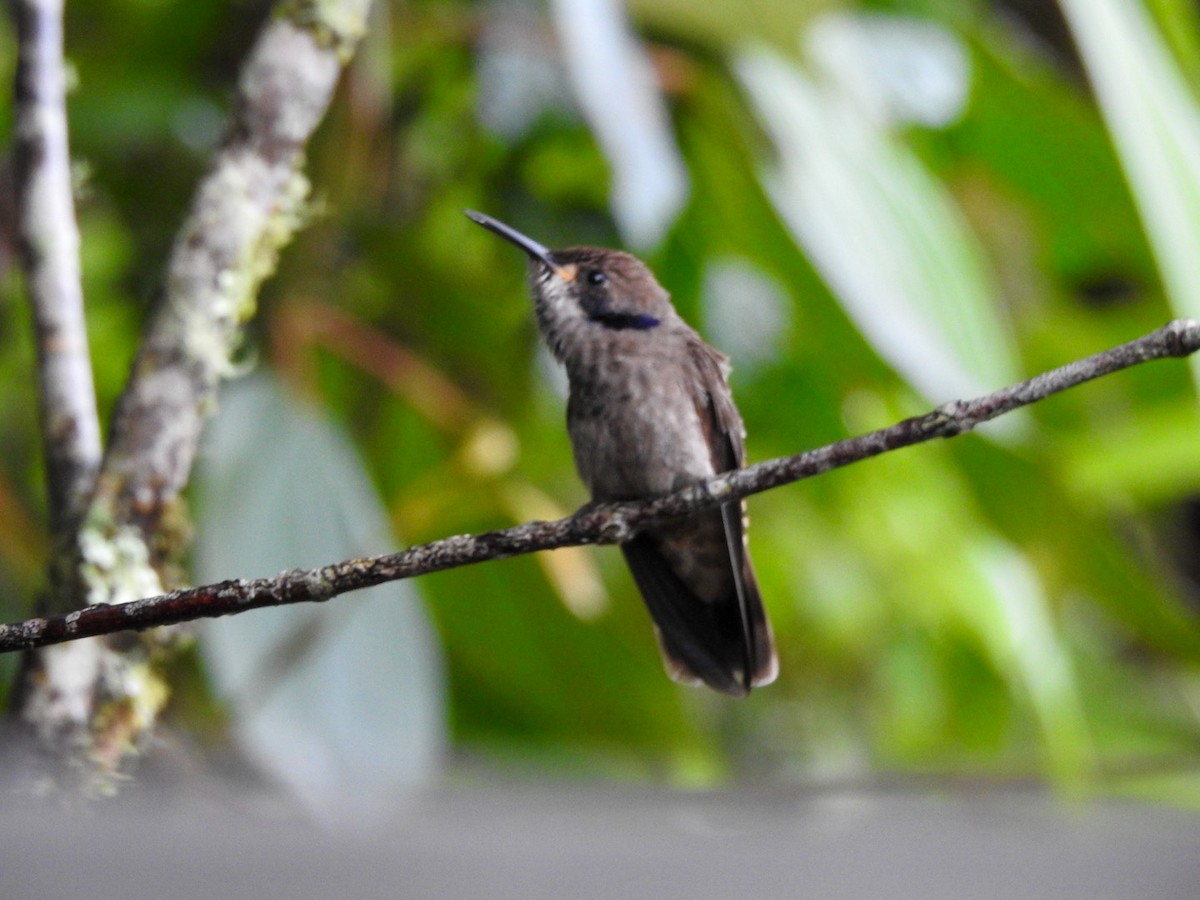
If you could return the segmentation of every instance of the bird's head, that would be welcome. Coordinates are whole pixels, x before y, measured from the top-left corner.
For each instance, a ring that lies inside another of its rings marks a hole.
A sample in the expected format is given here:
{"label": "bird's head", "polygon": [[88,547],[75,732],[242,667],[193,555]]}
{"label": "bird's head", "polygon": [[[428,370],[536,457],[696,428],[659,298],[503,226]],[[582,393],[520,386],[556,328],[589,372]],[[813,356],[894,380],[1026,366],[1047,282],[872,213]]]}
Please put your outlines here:
{"label": "bird's head", "polygon": [[576,247],[553,251],[508,225],[482,213],[466,211],[469,218],[522,249],[530,259],[530,285],[540,326],[552,351],[562,360],[570,351],[569,343],[603,340],[613,332],[638,332],[650,335],[676,318],[668,295],[645,265],[633,255],[621,251],[587,247]]}

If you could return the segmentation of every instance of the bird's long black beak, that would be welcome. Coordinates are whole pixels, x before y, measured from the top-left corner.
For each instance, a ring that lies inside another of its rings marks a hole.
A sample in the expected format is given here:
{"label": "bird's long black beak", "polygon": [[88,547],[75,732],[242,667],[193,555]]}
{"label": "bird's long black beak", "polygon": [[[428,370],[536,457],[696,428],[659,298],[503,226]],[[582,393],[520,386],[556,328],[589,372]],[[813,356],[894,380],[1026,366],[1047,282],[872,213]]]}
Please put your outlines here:
{"label": "bird's long black beak", "polygon": [[559,267],[553,260],[549,249],[508,225],[480,212],[467,209],[464,213],[473,221],[519,247],[532,258],[544,263],[550,270],[557,271]]}

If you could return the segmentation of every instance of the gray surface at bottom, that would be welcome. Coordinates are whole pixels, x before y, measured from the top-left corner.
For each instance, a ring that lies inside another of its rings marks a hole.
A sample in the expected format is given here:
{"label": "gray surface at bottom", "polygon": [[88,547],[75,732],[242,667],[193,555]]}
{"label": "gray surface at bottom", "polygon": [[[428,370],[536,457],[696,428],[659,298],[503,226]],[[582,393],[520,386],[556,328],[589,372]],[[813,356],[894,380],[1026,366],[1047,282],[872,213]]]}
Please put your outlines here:
{"label": "gray surface at bottom", "polygon": [[1100,803],[1065,805],[1040,795],[1019,792],[978,794],[725,792],[693,793],[569,786],[434,790],[400,809],[392,819],[355,832],[329,831],[278,808],[265,814],[207,804],[145,801],[82,814],[10,809],[0,819],[0,896],[7,900],[80,897],[267,898],[385,897],[416,898],[708,898],[1024,898],[1199,898],[1200,814],[1134,804]]}

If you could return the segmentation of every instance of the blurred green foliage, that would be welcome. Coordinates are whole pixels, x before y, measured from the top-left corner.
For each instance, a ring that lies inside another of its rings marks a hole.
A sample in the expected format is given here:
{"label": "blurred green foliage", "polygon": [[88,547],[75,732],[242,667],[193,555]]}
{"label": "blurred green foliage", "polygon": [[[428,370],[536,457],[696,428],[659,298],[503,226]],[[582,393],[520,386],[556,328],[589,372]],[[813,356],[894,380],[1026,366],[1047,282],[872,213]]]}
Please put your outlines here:
{"label": "blurred green foliage", "polygon": [[[1199,729],[1200,422],[1187,366],[1156,362],[1039,404],[1016,433],[919,447],[752,499],[752,548],[781,649],[782,678],[741,704],[675,686],[663,676],[646,615],[614,550],[575,550],[472,567],[419,581],[446,651],[454,745],[462,756],[496,767],[707,783],[726,777],[841,777],[880,772],[1026,777],[1200,802]],[[400,541],[411,543],[570,512],[587,498],[572,469],[561,396],[538,348],[518,254],[462,217],[464,206],[488,211],[552,245],[622,243],[608,208],[607,163],[558,76],[525,121],[506,130],[483,124],[488,36],[511,14],[554,72],[554,34],[542,8],[433,0],[383,5],[309,156],[318,213],[266,286],[247,348],[353,435]],[[685,316],[704,330],[710,314],[705,277],[713,260],[736,259],[780,289],[786,311],[777,351],[735,371],[733,385],[748,426],[752,461],[800,451],[928,409],[931,400],[866,337],[780,215],[768,172],[784,159],[734,70],[741,53],[767,42],[803,77],[820,78],[800,41],[830,11],[912,16],[941,25],[969,61],[969,96],[952,120],[938,126],[892,123],[888,137],[944,190],[982,254],[994,309],[1020,371],[1028,375],[1150,331],[1172,316],[1148,239],[1102,117],[1071,52],[991,3],[926,0],[760,3],[761,16],[734,2],[632,3],[631,12],[656,64],[690,182],[689,199],[660,245],[643,253]],[[101,410],[110,410],[122,386],[177,223],[216,140],[238,65],[267,9],[262,3],[99,0],[67,6],[68,51],[78,81],[70,101],[72,151],[79,162],[85,286]],[[35,523],[44,522],[28,316],[11,256],[3,256],[0,346],[0,610],[10,620],[30,609],[48,549]],[[1150,3],[1174,54],[1191,54],[1198,39],[1188,3]],[[0,75],[12,76],[12,34],[0,29]],[[7,145],[12,112],[0,104],[0,145]],[[1198,71],[1191,55],[1177,58],[1186,78]]]}

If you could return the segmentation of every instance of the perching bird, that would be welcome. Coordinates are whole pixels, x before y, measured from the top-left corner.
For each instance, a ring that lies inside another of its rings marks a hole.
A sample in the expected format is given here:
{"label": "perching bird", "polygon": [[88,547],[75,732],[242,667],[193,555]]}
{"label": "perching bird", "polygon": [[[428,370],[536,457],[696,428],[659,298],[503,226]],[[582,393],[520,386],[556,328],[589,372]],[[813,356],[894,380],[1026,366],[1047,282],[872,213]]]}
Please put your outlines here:
{"label": "perching bird", "polygon": [[[530,257],[529,281],[540,331],[555,357],[565,366],[569,381],[567,423],[577,468],[596,502],[631,500],[671,492],[745,464],[744,428],[727,383],[728,359],[703,341],[676,313],[665,290],[641,261],[626,252],[586,247],[553,251],[484,213],[466,211],[472,220],[516,245]],[[621,548],[655,624],[666,670],[674,680],[740,696],[775,679],[778,667],[772,636],[747,549],[744,503],[737,501],[643,531]]]}

